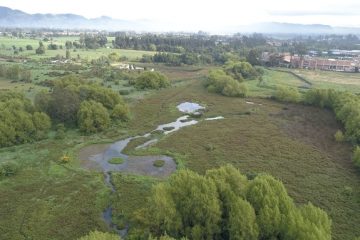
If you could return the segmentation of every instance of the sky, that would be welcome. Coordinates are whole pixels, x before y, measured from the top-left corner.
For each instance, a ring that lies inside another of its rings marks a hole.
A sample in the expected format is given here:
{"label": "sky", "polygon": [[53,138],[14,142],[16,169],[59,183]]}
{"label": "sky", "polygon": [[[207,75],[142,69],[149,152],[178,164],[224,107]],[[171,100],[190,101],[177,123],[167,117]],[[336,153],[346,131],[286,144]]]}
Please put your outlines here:
{"label": "sky", "polygon": [[81,15],[90,18],[94,18],[102,16],[108,16],[114,18],[126,20],[143,20],[156,22],[165,28],[169,28],[187,30],[195,30],[220,29],[224,27],[244,25],[248,25],[261,22],[281,22],[311,24],[325,24],[335,26],[360,27],[360,0],[245,0],[247,1],[239,0],[183,0],[179,1],[167,0],[103,0],[99,1],[93,0],[0,0],[0,6],[4,6],[24,11],[30,13],[72,13]]}

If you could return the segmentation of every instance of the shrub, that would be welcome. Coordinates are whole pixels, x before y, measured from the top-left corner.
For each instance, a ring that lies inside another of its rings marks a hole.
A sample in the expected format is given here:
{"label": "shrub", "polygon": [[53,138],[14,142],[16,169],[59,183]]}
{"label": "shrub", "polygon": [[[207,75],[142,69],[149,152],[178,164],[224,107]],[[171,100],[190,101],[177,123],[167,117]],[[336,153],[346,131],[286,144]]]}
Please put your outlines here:
{"label": "shrub", "polygon": [[57,124],[56,129],[56,133],[55,138],[58,139],[64,139],[65,137],[65,129],[66,131],[64,124],[60,123],[61,124]]}
{"label": "shrub", "polygon": [[278,100],[284,102],[290,102],[295,103],[299,102],[300,98],[300,94],[297,89],[280,86],[280,87],[277,88],[274,98]]}
{"label": "shrub", "polygon": [[339,142],[343,142],[345,138],[343,132],[340,130],[338,130],[335,134],[334,136],[336,141]]}
{"label": "shrub", "polygon": [[169,86],[170,86],[170,82],[165,75],[162,74],[157,72],[153,72],[145,71],[147,72],[143,72],[135,81],[135,87],[139,89],[156,89],[165,88]]}
{"label": "shrub", "polygon": [[125,121],[129,119],[129,107],[128,109],[127,105],[119,103],[120,104],[115,105],[111,114],[111,117],[114,119]]}
{"label": "shrub", "polygon": [[18,171],[19,168],[17,163],[13,162],[4,162],[0,164],[0,178],[5,177],[7,177],[15,175]]}
{"label": "shrub", "polygon": [[253,68],[251,64],[245,61],[239,62],[229,61],[225,64],[224,68],[225,72],[229,75],[235,79],[239,81],[242,81],[246,79],[254,79],[262,73],[258,72],[255,68]]}
{"label": "shrub", "polygon": [[214,70],[209,73],[209,74],[205,82],[205,86],[209,92],[212,92],[219,93],[226,96],[237,97],[245,97],[247,92],[246,86],[242,83],[240,83],[234,79],[230,76],[226,75],[225,71],[219,70]]}

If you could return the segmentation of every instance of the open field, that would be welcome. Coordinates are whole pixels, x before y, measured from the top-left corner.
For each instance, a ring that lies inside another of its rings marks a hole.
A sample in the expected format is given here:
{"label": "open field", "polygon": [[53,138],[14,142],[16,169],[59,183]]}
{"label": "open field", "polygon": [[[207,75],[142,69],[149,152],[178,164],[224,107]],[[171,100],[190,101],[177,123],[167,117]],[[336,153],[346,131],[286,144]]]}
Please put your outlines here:
{"label": "open field", "polygon": [[[75,41],[79,39],[78,37],[62,37],[54,38],[53,41],[54,44],[63,45],[63,49],[53,50],[47,50],[46,48],[45,54],[39,55],[35,54],[35,49],[38,47],[40,39],[24,39],[4,37],[0,37],[0,55],[21,57],[30,58],[36,60],[47,58],[52,58],[58,55],[65,57],[66,53],[65,42],[69,40],[71,41]],[[78,54],[82,60],[89,60],[96,59],[102,56],[107,56],[111,53],[116,52],[119,56],[128,58],[131,61],[136,60],[141,58],[145,54],[152,55],[156,52],[135,50],[123,49],[114,49],[110,48],[111,43],[111,39],[109,39],[109,43],[107,48],[91,49],[81,49],[71,50],[71,58],[77,58]],[[16,46],[18,48],[22,47],[25,50],[16,55],[13,54],[12,46]],[[26,45],[32,45],[33,50],[26,50]],[[44,42],[45,48],[51,42]]]}
{"label": "open field", "polygon": [[275,69],[264,69],[264,75],[262,76],[263,80],[261,83],[257,80],[246,81],[245,84],[249,91],[249,96],[264,97],[268,97],[273,96],[278,86],[283,86],[300,89],[307,85],[307,84],[295,76],[291,74],[286,72],[278,71]]}
{"label": "open field", "polygon": [[324,71],[319,71],[298,69],[296,70],[291,70],[295,73],[303,77],[312,83],[314,88],[333,88],[338,90],[349,91],[356,93],[360,93],[360,73],[346,73],[342,72]]}

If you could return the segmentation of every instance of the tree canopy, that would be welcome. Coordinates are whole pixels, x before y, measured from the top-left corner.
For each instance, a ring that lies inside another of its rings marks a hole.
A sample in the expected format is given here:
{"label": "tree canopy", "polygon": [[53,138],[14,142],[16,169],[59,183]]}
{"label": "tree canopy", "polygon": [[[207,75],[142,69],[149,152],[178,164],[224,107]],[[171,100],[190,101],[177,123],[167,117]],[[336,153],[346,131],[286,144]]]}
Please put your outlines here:
{"label": "tree canopy", "polygon": [[288,194],[283,184],[271,176],[265,174],[259,175],[252,180],[248,179],[232,166],[227,165],[218,169],[210,170],[203,176],[189,170],[181,170],[170,177],[169,181],[160,183],[153,187],[151,196],[148,201],[148,205],[143,211],[144,217],[138,226],[145,232],[149,232],[154,236],[161,236],[165,234],[176,239],[183,237],[190,239],[319,239],[331,239],[331,221],[325,212],[309,203],[305,205],[297,206]]}
{"label": "tree canopy", "polygon": [[47,133],[51,126],[50,118],[44,112],[37,112],[30,100],[26,98],[23,94],[12,92],[4,92],[0,91],[0,146],[8,146],[35,141],[46,137]]}
{"label": "tree canopy", "polygon": [[120,95],[112,90],[93,83],[90,83],[72,76],[69,76],[52,82],[53,88],[51,93],[45,92],[41,92],[35,96],[35,106],[48,114],[54,121],[71,125],[78,124],[81,130],[87,133],[103,130],[110,126],[110,116],[117,120],[123,121],[128,119],[129,115],[129,110],[126,104]]}

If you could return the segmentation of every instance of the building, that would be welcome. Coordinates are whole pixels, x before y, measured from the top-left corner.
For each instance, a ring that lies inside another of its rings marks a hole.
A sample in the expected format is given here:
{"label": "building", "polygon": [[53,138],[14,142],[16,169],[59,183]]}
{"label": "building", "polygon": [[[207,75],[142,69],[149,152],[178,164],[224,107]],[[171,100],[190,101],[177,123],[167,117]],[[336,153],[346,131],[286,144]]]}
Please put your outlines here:
{"label": "building", "polygon": [[356,59],[347,60],[335,59],[330,59],[315,57],[307,57],[293,56],[291,59],[291,66],[295,68],[302,68],[316,70],[336,71],[343,72],[358,72],[359,70],[359,61]]}

